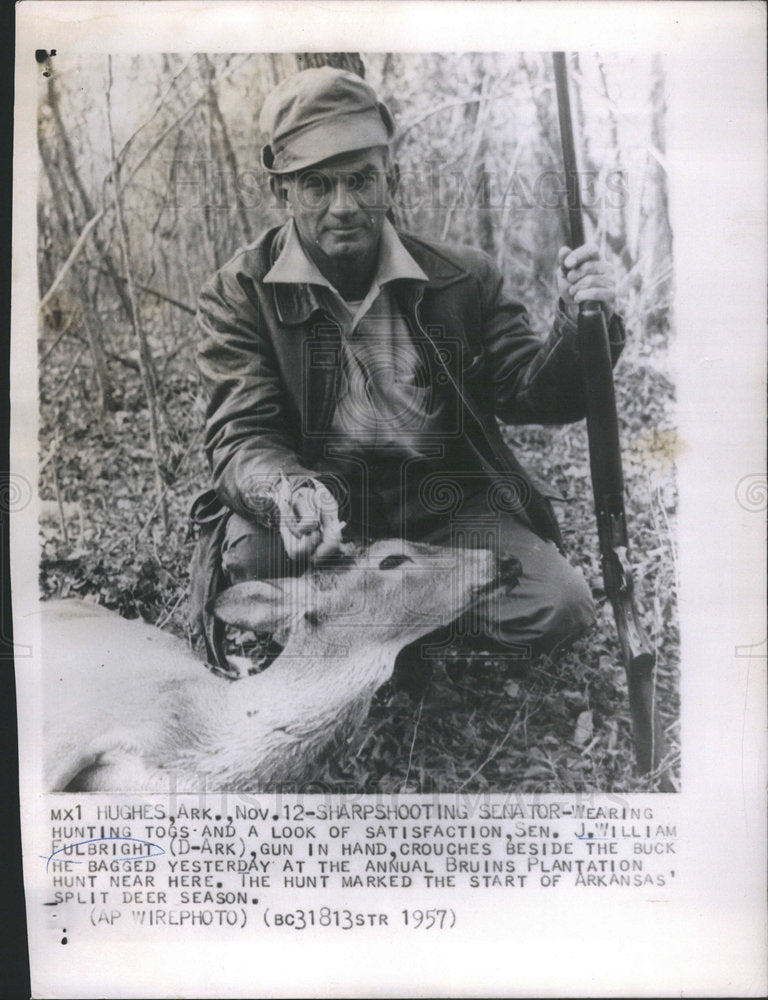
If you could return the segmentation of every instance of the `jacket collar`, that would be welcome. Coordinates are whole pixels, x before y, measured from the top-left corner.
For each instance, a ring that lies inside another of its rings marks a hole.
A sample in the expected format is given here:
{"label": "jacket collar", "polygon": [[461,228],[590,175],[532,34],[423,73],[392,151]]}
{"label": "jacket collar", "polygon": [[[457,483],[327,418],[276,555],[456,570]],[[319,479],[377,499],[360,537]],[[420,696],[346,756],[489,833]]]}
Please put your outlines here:
{"label": "jacket collar", "polygon": [[[275,234],[270,251],[270,268],[263,280],[271,285],[279,319],[286,325],[302,324],[315,312],[323,308],[315,288],[329,284],[303,252],[291,220]],[[391,251],[398,246],[405,252],[397,260],[391,277],[387,276],[393,262],[389,254],[381,281],[420,283],[429,289],[443,288],[467,276],[467,271],[440,253],[437,248],[409,234],[397,231],[387,222],[391,231],[388,247]],[[290,278],[282,266],[284,251],[291,260],[296,252],[296,245],[304,261],[297,273],[299,281]]]}

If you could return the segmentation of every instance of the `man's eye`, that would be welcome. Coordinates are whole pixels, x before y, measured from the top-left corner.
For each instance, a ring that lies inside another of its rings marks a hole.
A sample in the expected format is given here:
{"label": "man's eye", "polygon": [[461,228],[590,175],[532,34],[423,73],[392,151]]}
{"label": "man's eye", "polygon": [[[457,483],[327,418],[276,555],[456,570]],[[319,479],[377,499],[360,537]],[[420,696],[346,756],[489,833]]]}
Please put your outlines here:
{"label": "man's eye", "polygon": [[396,568],[406,562],[414,562],[411,558],[404,554],[394,554],[386,557],[379,562],[379,569],[386,570]]}
{"label": "man's eye", "polygon": [[357,172],[348,175],[347,183],[349,190],[360,192],[366,192],[371,190],[376,186],[377,174],[374,172]]}
{"label": "man's eye", "polygon": [[320,174],[309,174],[301,178],[301,190],[306,196],[313,197],[324,197],[330,189],[330,184],[327,178]]}

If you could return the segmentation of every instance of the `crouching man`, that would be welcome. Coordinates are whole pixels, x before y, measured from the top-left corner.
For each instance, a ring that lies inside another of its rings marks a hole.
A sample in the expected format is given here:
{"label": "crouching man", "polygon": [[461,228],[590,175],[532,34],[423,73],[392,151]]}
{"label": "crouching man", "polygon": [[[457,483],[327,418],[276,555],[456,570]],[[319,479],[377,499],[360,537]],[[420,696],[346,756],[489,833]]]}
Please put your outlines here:
{"label": "crouching man", "polygon": [[592,597],[583,576],[563,557],[559,530],[549,500],[503,441],[497,422],[563,424],[585,416],[574,320],[580,300],[599,300],[607,312],[614,361],[625,341],[608,267],[593,247],[561,248],[557,255],[558,300],[550,335],[542,340],[530,328],[524,306],[505,295],[501,274],[485,254],[470,247],[441,245],[396,230],[389,219],[394,177],[389,145],[395,129],[390,114],[364,79],[326,66],[304,71],[283,81],[265,100],[260,123],[270,140],[261,153],[273,193],[286,210],[287,221],[235,255],[206,285],[201,296],[199,365],[209,395],[205,441],[217,499],[227,515],[220,523],[220,569],[229,582],[294,575],[339,550],[342,521],[345,539],[400,537],[447,546],[490,547],[521,560],[524,575],[510,594],[479,607],[466,631],[514,657],[549,652],[583,632],[593,621]]}

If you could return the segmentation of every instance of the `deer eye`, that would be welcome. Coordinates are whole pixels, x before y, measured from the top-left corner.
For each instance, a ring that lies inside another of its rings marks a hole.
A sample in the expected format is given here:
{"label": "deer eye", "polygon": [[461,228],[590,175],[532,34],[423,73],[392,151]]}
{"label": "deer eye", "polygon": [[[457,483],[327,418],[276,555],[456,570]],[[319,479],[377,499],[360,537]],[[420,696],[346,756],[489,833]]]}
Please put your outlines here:
{"label": "deer eye", "polygon": [[406,562],[414,562],[411,558],[403,554],[393,554],[383,558],[379,564],[379,569],[386,570],[396,568]]}

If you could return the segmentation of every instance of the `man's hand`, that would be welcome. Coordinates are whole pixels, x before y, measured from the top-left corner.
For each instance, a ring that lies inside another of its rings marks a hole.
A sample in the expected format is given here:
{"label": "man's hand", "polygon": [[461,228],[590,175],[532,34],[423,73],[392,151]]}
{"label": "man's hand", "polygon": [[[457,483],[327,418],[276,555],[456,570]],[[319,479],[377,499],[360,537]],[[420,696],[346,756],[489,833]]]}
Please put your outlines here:
{"label": "man's hand", "polygon": [[289,559],[311,558],[315,560],[329,556],[339,551],[342,543],[341,536],[345,522],[339,522],[337,502],[328,489],[314,479],[311,484],[292,489],[287,481],[283,479],[276,498],[280,515],[279,530]]}
{"label": "man's hand", "polygon": [[601,258],[598,250],[594,245],[585,244],[575,250],[563,246],[558,252],[557,281],[559,294],[563,301],[570,317],[575,320],[578,314],[578,304],[585,301],[597,301],[601,303],[609,320],[615,311],[616,295],[615,281],[610,266]]}

